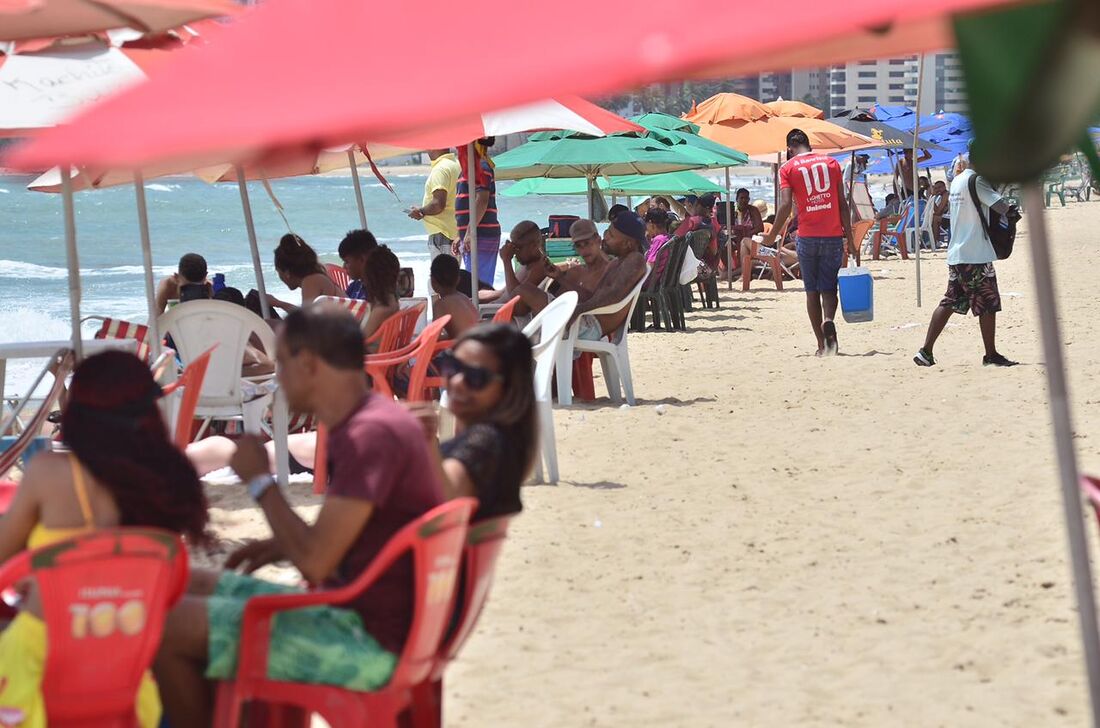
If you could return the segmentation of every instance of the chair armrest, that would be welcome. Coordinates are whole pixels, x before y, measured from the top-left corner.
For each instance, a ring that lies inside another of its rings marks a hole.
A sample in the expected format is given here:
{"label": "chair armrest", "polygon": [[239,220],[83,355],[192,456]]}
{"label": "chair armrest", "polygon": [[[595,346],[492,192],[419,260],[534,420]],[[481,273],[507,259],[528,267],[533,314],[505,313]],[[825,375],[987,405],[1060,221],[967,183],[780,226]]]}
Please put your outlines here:
{"label": "chair armrest", "polygon": [[247,601],[242,615],[237,679],[266,679],[272,618],[280,612],[307,607],[345,604],[369,589],[408,549],[407,545],[391,540],[373,560],[364,572],[350,584],[336,589],[315,591],[298,594],[268,595],[253,597]]}

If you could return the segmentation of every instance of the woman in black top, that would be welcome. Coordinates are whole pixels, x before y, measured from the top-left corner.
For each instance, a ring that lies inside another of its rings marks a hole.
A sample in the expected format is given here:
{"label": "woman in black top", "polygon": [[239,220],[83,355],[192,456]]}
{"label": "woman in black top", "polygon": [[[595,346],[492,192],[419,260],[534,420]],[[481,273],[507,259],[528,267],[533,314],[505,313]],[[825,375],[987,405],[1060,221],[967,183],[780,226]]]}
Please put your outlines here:
{"label": "woman in black top", "polygon": [[[480,520],[521,511],[520,486],[532,468],[537,451],[537,418],[533,379],[534,365],[530,343],[523,334],[511,326],[490,324],[473,327],[458,339],[453,350],[438,357],[439,371],[447,380],[448,406],[457,421],[457,436],[439,447],[439,467],[446,497],[474,496],[480,504],[472,520]],[[435,419],[425,407],[419,411],[434,443]]]}

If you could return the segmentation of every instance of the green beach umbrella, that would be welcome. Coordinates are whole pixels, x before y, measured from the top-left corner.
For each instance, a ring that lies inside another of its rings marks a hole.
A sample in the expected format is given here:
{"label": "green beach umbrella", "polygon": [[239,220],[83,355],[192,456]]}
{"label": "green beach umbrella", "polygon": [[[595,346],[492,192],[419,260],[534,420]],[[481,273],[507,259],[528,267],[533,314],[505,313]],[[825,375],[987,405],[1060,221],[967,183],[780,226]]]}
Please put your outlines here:
{"label": "green beach umbrella", "polygon": [[694,134],[698,134],[700,127],[694,123],[680,117],[655,112],[639,115],[630,120],[649,130],[659,129],[664,130],[679,131]]}
{"label": "green beach umbrella", "polygon": [[[723,192],[721,186],[693,172],[682,171],[662,174],[614,176],[609,178],[599,177],[594,181],[601,193],[625,197],[661,194],[679,196],[690,194],[700,195],[709,192]],[[588,191],[588,183],[580,178],[562,179],[532,178],[521,180],[499,194],[509,197],[520,197],[532,195],[585,195]]]}
{"label": "green beach umbrella", "polygon": [[536,177],[557,178],[594,178],[600,176],[639,174],[653,174],[703,168],[704,164],[658,141],[628,136],[614,135],[600,138],[573,136],[562,138],[530,141],[494,158],[497,179],[502,180]]}

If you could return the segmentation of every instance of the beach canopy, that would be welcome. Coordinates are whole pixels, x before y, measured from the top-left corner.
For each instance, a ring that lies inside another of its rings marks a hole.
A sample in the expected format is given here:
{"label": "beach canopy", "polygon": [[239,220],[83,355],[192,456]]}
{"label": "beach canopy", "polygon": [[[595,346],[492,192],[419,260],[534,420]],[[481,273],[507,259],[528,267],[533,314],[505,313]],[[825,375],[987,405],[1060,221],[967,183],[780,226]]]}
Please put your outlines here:
{"label": "beach canopy", "polygon": [[160,33],[201,19],[235,15],[240,12],[240,6],[228,0],[0,0],[0,41],[16,41],[64,36],[79,36],[121,28],[129,28],[146,33]]}
{"label": "beach canopy", "polygon": [[[367,4],[356,0],[284,0],[260,5],[223,32],[201,52],[173,59],[153,81],[122,93],[81,115],[81,123],[47,130],[35,143],[9,155],[8,164],[22,168],[42,168],[64,163],[131,167],[172,160],[187,169],[232,160],[249,163],[289,147],[326,148],[366,139],[387,142],[388,135],[443,125],[467,115],[527,103],[563,92],[591,95],[651,82],[705,74],[734,62],[774,69],[769,55],[788,49],[813,50],[813,43],[843,42],[848,58],[864,52],[857,39],[875,35],[893,38],[892,53],[934,49],[948,45],[950,14],[1004,4],[1005,0],[848,0],[843,14],[827,3],[796,0],[781,15],[762,5],[748,10],[735,2],[708,9],[708,22],[694,29],[687,45],[673,28],[655,27],[643,20],[667,12],[667,4],[646,0],[625,19],[617,6],[563,0],[540,24],[540,33],[560,32],[586,51],[565,56],[531,53],[527,19],[499,0],[479,0],[433,5],[433,23],[423,25],[417,8],[406,3]],[[464,56],[463,82],[440,87],[438,64],[424,62],[423,46],[449,46],[454,38],[481,37],[485,18],[497,19],[493,44],[471,44]],[[372,39],[371,55],[386,62],[362,65],[362,27],[410,27],[420,27],[419,43],[411,44],[399,33],[381,33]],[[754,33],[730,45],[727,28],[751,23]],[[622,28],[623,21],[638,24],[638,32],[605,33],[608,26]],[[793,14],[801,19],[794,27],[784,19]]]}
{"label": "beach canopy", "polygon": [[173,53],[200,39],[200,31],[188,28],[176,32],[114,45],[106,38],[93,37],[35,44],[36,50],[0,54],[0,136],[24,136],[31,132],[58,124],[87,106],[112,93],[145,80],[151,71],[163,64]]}
{"label": "beach canopy", "polygon": [[[694,172],[683,171],[652,175],[623,175],[606,178],[600,176],[594,181],[601,193],[623,197],[661,195],[681,196],[691,194],[719,193],[724,191],[723,187]],[[587,195],[590,187],[585,180],[578,178],[529,178],[518,181],[501,192],[502,197],[521,197],[533,195]]]}
{"label": "beach canopy", "polygon": [[684,117],[700,127],[700,135],[717,143],[744,152],[747,156],[774,163],[774,155],[786,151],[786,135],[796,127],[806,132],[814,149],[828,153],[875,147],[873,140],[824,120],[809,118],[777,116],[764,105],[734,94],[720,94],[704,102]]}
{"label": "beach canopy", "polygon": [[560,178],[589,178],[637,174],[644,175],[703,168],[707,165],[659,141],[640,137],[617,135],[601,138],[569,137],[557,139],[533,140],[494,158],[497,179],[503,180],[533,177]]}
{"label": "beach canopy", "polygon": [[891,149],[912,149],[915,141],[919,148],[933,150],[941,150],[945,149],[923,134],[915,140],[913,134],[872,118],[859,114],[848,115],[848,111],[832,118],[829,122],[870,138],[875,141],[880,148]]}
{"label": "beach canopy", "polygon": [[825,115],[824,111],[804,102],[779,99],[778,100],[766,103],[765,106],[772,111],[776,116],[803,118],[824,119]]}

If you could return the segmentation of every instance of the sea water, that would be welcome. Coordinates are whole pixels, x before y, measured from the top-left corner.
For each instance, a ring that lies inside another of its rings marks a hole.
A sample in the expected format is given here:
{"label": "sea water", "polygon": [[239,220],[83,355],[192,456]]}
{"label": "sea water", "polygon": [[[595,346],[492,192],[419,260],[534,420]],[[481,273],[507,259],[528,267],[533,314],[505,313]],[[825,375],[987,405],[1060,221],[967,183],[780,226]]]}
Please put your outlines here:
{"label": "sea water", "polygon": [[[69,305],[61,195],[27,191],[31,177],[0,177],[0,342],[62,340],[69,338]],[[146,182],[146,191],[154,271],[157,280],[174,272],[180,257],[187,252],[201,253],[208,262],[210,274],[225,273],[226,284],[246,291],[256,287],[238,188],[235,183],[210,185],[191,177],[169,177]],[[147,313],[135,195],[132,185],[77,193],[74,197],[82,292],[81,315],[109,316],[144,323]],[[248,185],[268,292],[295,303],[300,294],[288,291],[273,269],[273,250],[288,226],[316,249],[324,261],[337,263],[336,249],[345,232],[360,226],[351,176],[314,176],[271,181],[271,188],[287,219],[286,224],[260,182]],[[381,243],[391,247],[404,266],[414,268],[417,295],[426,295],[429,261],[423,224],[409,218],[403,210],[421,204],[425,177],[418,174],[386,174],[395,195],[367,172],[361,179],[368,225]],[[514,224],[528,218],[545,227],[549,214],[585,215],[585,199],[577,196],[531,196],[516,198],[498,196],[499,214],[505,236]],[[5,393],[22,393],[32,382],[43,362],[9,361]],[[736,179],[734,187],[748,186],[753,198],[772,200],[770,180]],[[98,326],[88,322],[84,332],[89,338]],[[502,268],[497,264],[497,285],[503,281]],[[512,183],[500,182],[500,191]]]}

